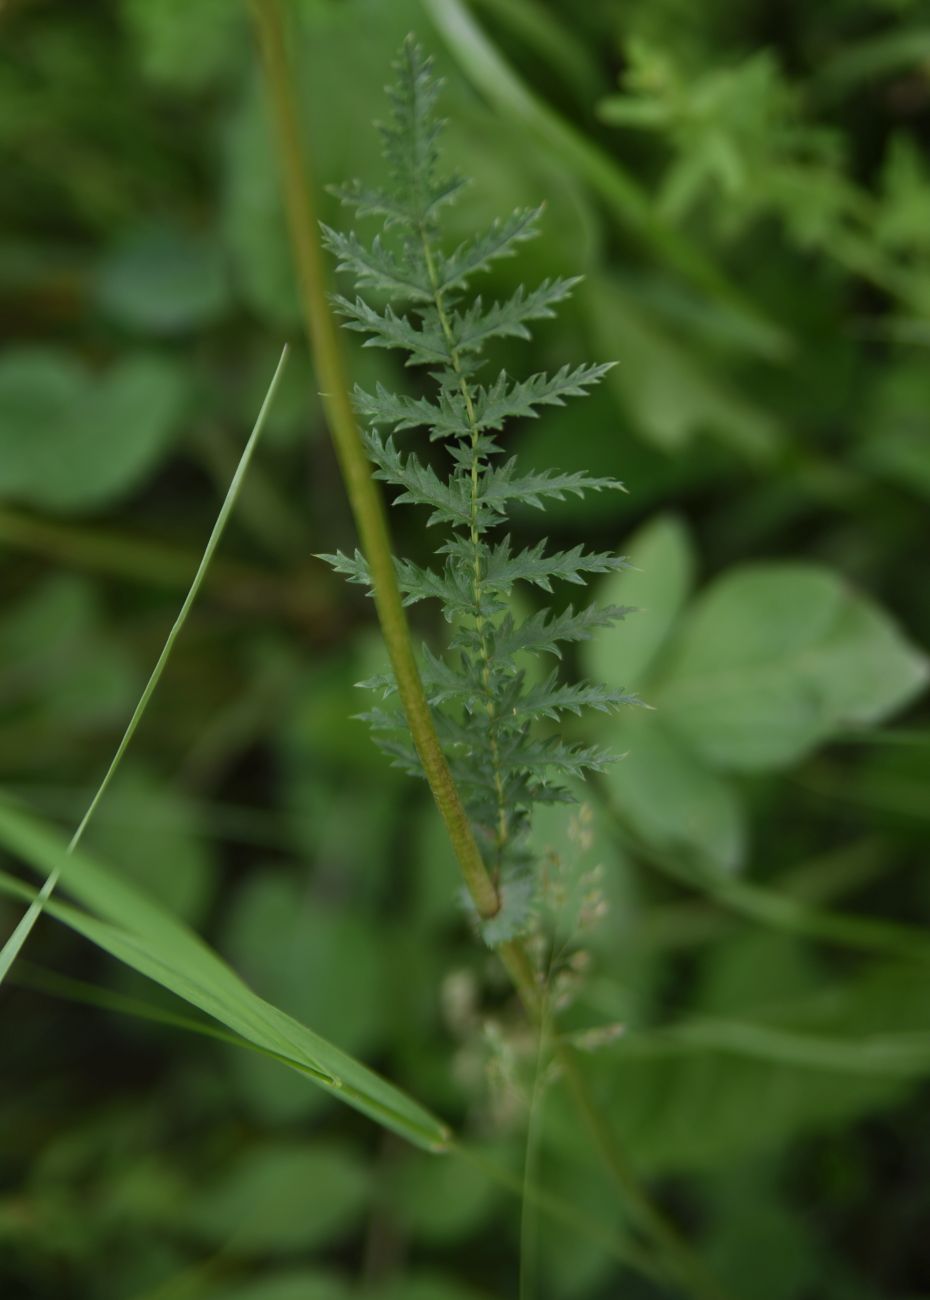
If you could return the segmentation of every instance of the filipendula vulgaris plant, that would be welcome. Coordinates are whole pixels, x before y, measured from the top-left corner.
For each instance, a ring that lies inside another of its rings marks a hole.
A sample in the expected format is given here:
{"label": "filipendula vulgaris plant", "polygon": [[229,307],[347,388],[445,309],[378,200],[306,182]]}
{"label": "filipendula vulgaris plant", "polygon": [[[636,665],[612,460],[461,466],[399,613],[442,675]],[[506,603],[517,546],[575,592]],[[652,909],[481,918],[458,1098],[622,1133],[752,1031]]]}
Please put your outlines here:
{"label": "filipendula vulgaris plant", "polygon": [[[612,756],[601,748],[573,744],[546,732],[546,724],[589,707],[605,711],[636,699],[596,684],[562,684],[556,672],[530,684],[517,662],[521,653],[560,656],[562,644],[580,641],[627,613],[622,607],[579,607],[515,618],[509,594],[522,581],[551,594],[556,580],[584,585],[587,576],[625,567],[623,557],[576,548],[549,551],[545,541],[518,550],[505,528],[512,505],[545,506],[546,498],[623,488],[616,480],[544,470],[524,472],[503,447],[506,423],[583,395],[610,370],[610,363],[570,367],[516,381],[503,372],[489,381],[481,378],[485,347],[498,337],[530,338],[529,322],[554,316],[554,306],[568,297],[578,279],[554,278],[501,302],[486,302],[470,288],[483,271],[537,233],[541,209],[520,210],[450,251],[442,243],[442,215],[463,189],[463,178],[443,176],[438,165],[442,122],[435,112],[440,84],[415,40],[408,38],[395,65],[398,81],[388,89],[391,117],[380,128],[389,179],[383,191],[355,182],[335,191],[361,217],[380,217],[384,230],[371,241],[324,227],[324,241],[361,290],[374,290],[387,304],[336,296],[333,302],[349,328],[367,335],[365,346],[400,350],[433,381],[429,394],[415,397],[390,392],[380,383],[373,394],[356,387],[353,396],[376,477],[400,490],[393,503],[425,507],[439,537],[434,568],[394,559],[405,604],[436,598],[452,631],[443,658],[424,646],[419,665],[439,738],[501,900],[500,912],[480,927],[492,946],[528,929],[539,882],[527,839],[535,804],[574,801],[566,782],[606,765]],[[421,773],[390,674],[364,683],[382,696],[380,705],[364,715],[383,749],[407,772]],[[446,478],[398,443],[412,430],[426,431],[431,442],[443,441],[450,456]],[[370,584],[366,560],[359,552],[323,556],[353,583]]]}

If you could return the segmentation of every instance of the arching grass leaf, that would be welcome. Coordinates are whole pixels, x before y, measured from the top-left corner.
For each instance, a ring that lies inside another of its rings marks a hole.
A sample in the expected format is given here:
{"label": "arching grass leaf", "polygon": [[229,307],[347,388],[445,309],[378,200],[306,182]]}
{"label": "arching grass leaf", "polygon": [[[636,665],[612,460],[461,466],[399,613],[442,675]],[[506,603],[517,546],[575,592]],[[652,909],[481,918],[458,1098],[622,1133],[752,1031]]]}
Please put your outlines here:
{"label": "arching grass leaf", "polygon": [[[417,1145],[436,1150],[445,1148],[449,1131],[424,1108],[363,1065],[254,993],[237,974],[198,936],[121,876],[81,853],[67,854],[65,842],[23,811],[0,804],[0,845],[43,876],[59,872],[62,887],[88,910],[47,902],[50,913],[120,960],[299,1071],[330,1092]],[[9,876],[0,876],[0,886],[9,892],[21,893]]]}

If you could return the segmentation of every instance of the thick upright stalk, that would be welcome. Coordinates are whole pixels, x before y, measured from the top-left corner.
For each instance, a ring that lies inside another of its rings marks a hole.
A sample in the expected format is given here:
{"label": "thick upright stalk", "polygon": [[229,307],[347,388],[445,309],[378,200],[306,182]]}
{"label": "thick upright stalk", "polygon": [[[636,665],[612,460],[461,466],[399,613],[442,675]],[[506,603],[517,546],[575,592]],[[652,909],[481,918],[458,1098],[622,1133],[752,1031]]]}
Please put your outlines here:
{"label": "thick upright stalk", "polygon": [[408,725],[436,805],[440,811],[469,891],[480,916],[491,919],[501,907],[498,891],[486,868],[438,740],[416,664],[412,642],[393,563],[393,551],[383,505],[372,477],[350,398],[348,377],[338,331],[327,301],[325,272],[307,160],[301,145],[292,79],[289,72],[278,0],[252,0],[257,25],[303,312],[320,382],[324,406],[342,470],[363,553],[368,563],[376,608]]}

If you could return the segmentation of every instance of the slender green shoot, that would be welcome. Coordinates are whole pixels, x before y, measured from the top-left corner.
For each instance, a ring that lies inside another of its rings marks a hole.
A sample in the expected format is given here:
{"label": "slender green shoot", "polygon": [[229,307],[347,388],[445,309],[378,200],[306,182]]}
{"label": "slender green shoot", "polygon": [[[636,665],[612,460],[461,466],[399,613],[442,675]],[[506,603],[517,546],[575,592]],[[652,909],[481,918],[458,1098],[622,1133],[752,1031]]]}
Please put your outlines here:
{"label": "slender green shoot", "polygon": [[[166,665],[200,590],[209,567],[236,502],[280,382],[289,348],[285,345],[253,428],[231,482],[189,589],[150,676],[130,718],[116,751],[99,785],[70,840],[67,851],[70,855],[76,848],[118,769],[160,680]],[[0,985],[6,976],[39,918],[59,879],[59,869],[51,871],[18,924],[0,950]]]}
{"label": "slender green shoot", "polygon": [[526,1142],[524,1158],[524,1192],[521,1202],[520,1235],[520,1271],[519,1300],[533,1300],[538,1288],[539,1215],[537,1205],[525,1191],[529,1186],[540,1183],[541,1153],[547,1074],[551,1033],[548,984],[541,998],[541,1010],[537,1033],[536,1058],[528,1111]]}

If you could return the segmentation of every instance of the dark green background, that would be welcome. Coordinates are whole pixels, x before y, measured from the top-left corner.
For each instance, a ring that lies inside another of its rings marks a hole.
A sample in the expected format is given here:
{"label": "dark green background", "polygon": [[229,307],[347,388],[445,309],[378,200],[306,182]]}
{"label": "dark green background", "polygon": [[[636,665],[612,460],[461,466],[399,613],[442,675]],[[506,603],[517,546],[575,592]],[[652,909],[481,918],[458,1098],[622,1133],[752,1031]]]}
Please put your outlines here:
{"label": "dark green background", "polygon": [[[918,0],[827,0],[809,5],[736,0],[484,0],[471,10],[534,98],[527,118],[505,103],[506,81],[478,89],[416,0],[294,0],[294,47],[303,112],[322,182],[378,175],[377,118],[392,54],[412,27],[446,73],[449,162],[475,179],[452,221],[452,238],[515,206],[547,201],[543,236],[486,280],[490,296],[550,274],[587,277],[562,317],[493,359],[518,374],[591,359],[619,362],[597,395],[509,432],[525,463],[620,476],[631,490],[517,519],[517,535],[629,550],[642,571],[597,590],[645,609],[570,665],[640,691],[657,711],[582,729],[629,755],[589,796],[610,911],[591,941],[595,970],[574,1014],[578,1028],[623,1021],[626,1038],[588,1058],[591,1077],[636,1163],[740,1300],[913,1300],[930,1295],[927,1092],[919,1067],[876,1068],[874,1039],[894,1035],[927,1061],[928,966],[903,960],[892,929],[873,952],[811,938],[824,909],[925,927],[930,904],[925,854],[930,748],[921,646],[930,638],[926,556],[930,491],[930,25]],[[518,1171],[524,1144],[524,1106],[488,1100],[481,1030],[449,1014],[456,992],[472,989],[519,1058],[506,992],[460,918],[454,864],[424,793],[388,768],[353,715],[363,704],[353,685],[383,663],[371,606],[312,557],[355,542],[305,351],[249,24],[237,0],[15,0],[0,9],[0,584],[0,782],[62,828],[76,824],[107,762],[189,582],[284,340],[295,343],[285,386],[211,579],[87,844],[195,924],[260,992],[397,1081]],[[56,973],[155,1000],[158,994],[46,919],[1,994],[0,1292],[11,1299],[474,1300],[517,1295],[519,1206],[469,1165],[417,1155],[269,1061],[65,998]],[[541,1221],[538,1295],[569,1300],[645,1300],[662,1295],[576,1235]],[[554,1088],[546,1107],[540,1179],[606,1227],[618,1221],[603,1174]],[[354,378],[409,387],[390,356],[348,344]],[[406,554],[429,554],[421,518],[395,511],[394,527]],[[720,882],[738,879],[766,892],[713,901]],[[538,829],[541,848],[565,838],[555,819]],[[2,937],[20,913],[1,902]]]}

